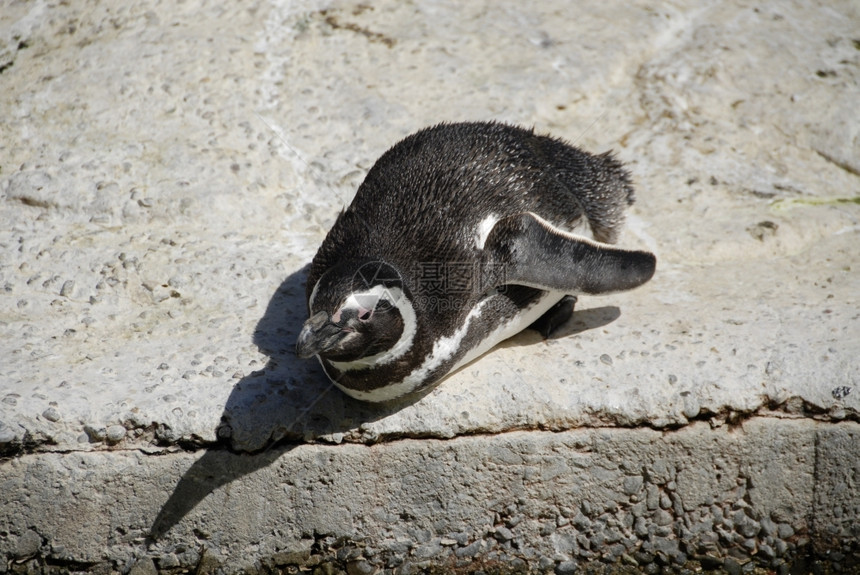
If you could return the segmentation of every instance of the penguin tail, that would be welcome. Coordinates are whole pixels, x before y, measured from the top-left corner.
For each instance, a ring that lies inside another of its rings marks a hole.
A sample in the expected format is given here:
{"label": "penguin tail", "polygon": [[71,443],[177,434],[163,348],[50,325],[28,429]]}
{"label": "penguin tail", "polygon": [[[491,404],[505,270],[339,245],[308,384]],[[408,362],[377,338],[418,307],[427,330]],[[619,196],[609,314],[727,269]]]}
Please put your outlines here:
{"label": "penguin tail", "polygon": [[624,212],[636,200],[630,173],[611,151],[597,155],[590,154],[563,141],[549,136],[540,137],[540,146],[543,157],[550,163],[549,169],[569,202],[575,203],[579,217],[584,215],[596,241],[612,244],[616,242],[624,224]]}

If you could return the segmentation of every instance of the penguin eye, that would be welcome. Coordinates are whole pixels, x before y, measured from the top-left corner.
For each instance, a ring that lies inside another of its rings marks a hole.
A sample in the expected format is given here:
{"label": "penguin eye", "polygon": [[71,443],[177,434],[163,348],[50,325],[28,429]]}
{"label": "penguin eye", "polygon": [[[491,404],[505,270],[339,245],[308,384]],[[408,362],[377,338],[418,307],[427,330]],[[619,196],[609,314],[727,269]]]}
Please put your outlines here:
{"label": "penguin eye", "polygon": [[373,313],[373,310],[361,310],[359,313],[358,319],[361,321],[368,321],[371,317]]}

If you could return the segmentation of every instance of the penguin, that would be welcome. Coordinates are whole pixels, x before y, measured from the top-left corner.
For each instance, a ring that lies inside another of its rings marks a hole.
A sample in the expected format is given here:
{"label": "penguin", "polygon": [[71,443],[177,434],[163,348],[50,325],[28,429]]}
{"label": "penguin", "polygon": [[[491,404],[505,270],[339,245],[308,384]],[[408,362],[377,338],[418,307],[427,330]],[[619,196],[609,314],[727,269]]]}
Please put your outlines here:
{"label": "penguin", "polygon": [[346,394],[366,402],[386,402],[428,390],[443,378],[529,326],[542,323],[547,331],[570,315],[576,296],[612,293],[635,288],[647,282],[655,273],[656,259],[652,253],[614,247],[624,220],[625,209],[635,201],[630,175],[611,152],[594,156],[550,135],[537,135],[534,130],[496,122],[441,123],[410,135],[386,151],[370,169],[350,205],[341,212],[313,258],[308,275],[306,294],[309,316],[298,337],[295,351],[300,358],[317,357],[329,379]]}

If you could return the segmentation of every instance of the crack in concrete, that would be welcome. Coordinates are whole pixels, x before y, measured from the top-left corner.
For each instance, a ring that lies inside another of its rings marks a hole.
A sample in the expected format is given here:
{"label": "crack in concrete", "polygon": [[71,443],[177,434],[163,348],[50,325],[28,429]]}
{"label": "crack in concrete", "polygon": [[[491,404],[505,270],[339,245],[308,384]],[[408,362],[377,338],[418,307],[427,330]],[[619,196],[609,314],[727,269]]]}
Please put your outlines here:
{"label": "crack in concrete", "polygon": [[847,162],[841,160],[826,152],[816,148],[815,152],[824,159],[841,169],[855,176],[860,177],[860,170],[851,165]]}
{"label": "crack in concrete", "polygon": [[[512,426],[502,430],[473,429],[450,435],[428,432],[418,433],[405,431],[379,434],[363,432],[358,428],[344,435],[341,441],[336,441],[327,434],[314,435],[307,441],[302,434],[291,434],[271,441],[259,449],[253,450],[236,449],[228,437],[210,441],[197,437],[171,442],[157,437],[151,425],[144,428],[133,428],[128,431],[144,429],[145,433],[132,441],[124,440],[118,444],[94,446],[90,449],[50,448],[58,444],[49,437],[40,442],[27,433],[21,442],[4,445],[0,451],[0,463],[15,458],[46,453],[68,454],[101,452],[138,453],[148,456],[161,457],[181,452],[188,453],[215,450],[244,455],[255,455],[285,447],[296,447],[301,445],[334,446],[342,444],[371,446],[411,440],[425,440],[448,441],[463,437],[491,437],[520,432],[538,432],[561,433],[578,430],[601,429],[644,429],[669,434],[681,431],[698,422],[707,422],[713,430],[725,425],[733,430],[742,428],[745,423],[755,418],[788,419],[808,419],[835,424],[845,420],[860,423],[860,414],[851,409],[844,410],[844,417],[837,419],[829,416],[829,410],[795,396],[780,403],[765,400],[759,408],[749,411],[726,409],[715,412],[704,408],[696,417],[687,418],[687,423],[675,423],[659,426],[646,421],[633,421],[623,425],[609,416],[592,414],[596,418],[587,424],[576,427],[548,424],[544,422],[531,425]],[[141,443],[140,439],[145,436],[151,437],[151,443]]]}
{"label": "crack in concrete", "polygon": [[2,74],[8,69],[13,66],[19,52],[30,47],[29,43],[26,39],[14,38],[13,39],[18,41],[13,52],[6,57],[5,61],[0,61],[0,74]]}

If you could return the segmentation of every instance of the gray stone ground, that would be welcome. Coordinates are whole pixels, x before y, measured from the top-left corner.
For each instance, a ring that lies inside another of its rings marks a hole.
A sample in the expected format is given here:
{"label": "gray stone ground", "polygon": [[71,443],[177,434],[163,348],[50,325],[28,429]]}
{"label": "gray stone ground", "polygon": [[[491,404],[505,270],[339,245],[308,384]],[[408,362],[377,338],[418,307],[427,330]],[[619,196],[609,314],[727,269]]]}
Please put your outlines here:
{"label": "gray stone ground", "polygon": [[[383,569],[528,569],[569,573],[595,560],[650,572],[691,560],[736,573],[757,564],[784,571],[811,550],[848,570],[860,536],[860,113],[860,7],[850,0],[819,5],[779,2],[569,3],[525,2],[79,2],[57,3],[0,1],[0,538],[0,572],[47,568],[146,573],[158,568],[214,571],[345,568],[352,575]],[[636,292],[582,300],[575,318],[548,342],[524,332],[451,377],[422,399],[380,408],[361,405],[329,387],[316,363],[296,360],[291,349],[302,320],[305,265],[374,160],[400,137],[439,120],[493,120],[532,125],[597,153],[613,148],[634,174],[639,196],[622,244],[653,249],[660,259],[655,280]]]}

